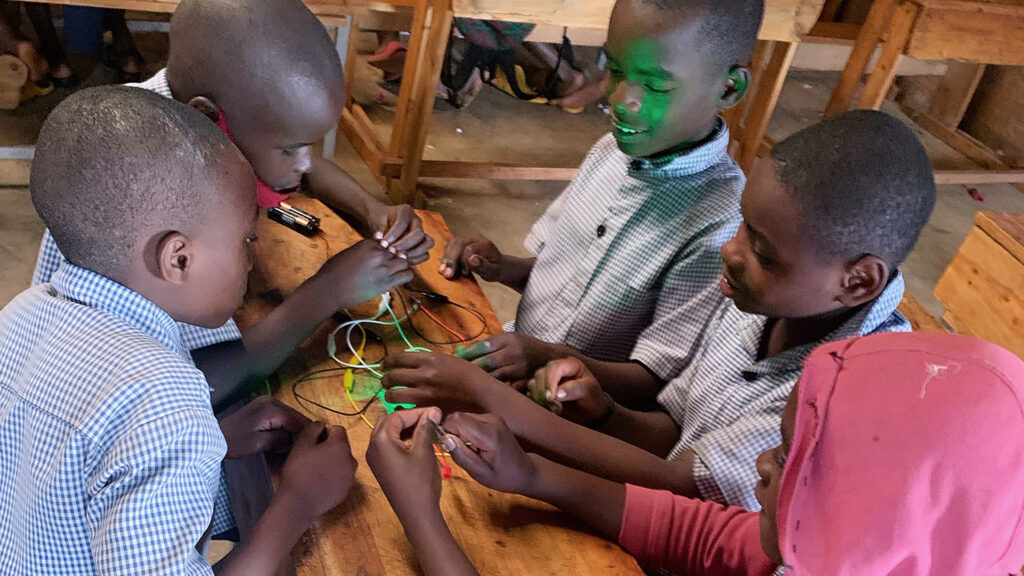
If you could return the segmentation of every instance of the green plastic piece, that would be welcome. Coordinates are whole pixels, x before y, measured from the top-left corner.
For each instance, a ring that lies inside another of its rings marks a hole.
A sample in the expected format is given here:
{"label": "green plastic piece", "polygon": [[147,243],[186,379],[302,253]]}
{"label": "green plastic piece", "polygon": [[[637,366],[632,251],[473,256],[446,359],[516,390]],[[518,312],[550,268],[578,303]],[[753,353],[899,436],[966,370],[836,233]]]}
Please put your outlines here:
{"label": "green plastic piece", "polygon": [[[380,402],[385,409],[387,414],[391,414],[397,410],[401,409],[405,410],[409,409],[413,409],[417,407],[415,404],[405,403],[392,403],[385,400],[385,394],[386,392],[383,388],[377,395]],[[407,388],[404,386],[396,386],[392,388],[394,389]]]}

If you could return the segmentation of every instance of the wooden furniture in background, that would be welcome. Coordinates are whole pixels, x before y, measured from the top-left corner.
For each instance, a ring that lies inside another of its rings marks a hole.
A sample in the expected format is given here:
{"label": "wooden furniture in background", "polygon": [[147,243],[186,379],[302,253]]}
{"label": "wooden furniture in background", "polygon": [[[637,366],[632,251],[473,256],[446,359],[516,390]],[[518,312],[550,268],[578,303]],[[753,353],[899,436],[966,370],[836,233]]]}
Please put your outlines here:
{"label": "wooden furniture in background", "polygon": [[[634,559],[615,544],[601,538],[550,506],[519,496],[508,495],[485,489],[452,463],[453,476],[443,481],[441,506],[454,535],[481,573],[520,576],[576,574],[580,576],[619,575],[642,575]],[[293,551],[294,573],[301,575],[413,575],[419,573],[414,555],[401,526],[364,460],[371,430],[360,418],[340,416],[308,405],[304,408],[292,393],[291,383],[310,370],[338,367],[327,357],[326,338],[333,326],[328,325],[315,332],[278,371],[280,383],[274,395],[310,416],[345,426],[359,466],[352,491],[345,503],[316,521]],[[321,217],[325,239],[306,238],[285,227],[261,217],[255,263],[245,304],[235,317],[241,326],[250,325],[269,312],[278,302],[318,269],[329,255],[358,241],[359,235],[320,202],[304,198],[294,198],[295,206]],[[425,230],[437,240],[429,261],[417,267],[416,287],[436,291],[483,314],[486,320],[485,335],[500,332],[502,327],[478,285],[472,280],[447,281],[436,272],[445,239],[452,236],[439,213],[420,211]],[[343,392],[342,371],[303,384],[300,393],[322,404],[346,411],[353,411]],[[480,321],[470,314],[451,306],[431,304],[431,311],[455,329],[469,335],[480,328]],[[420,314],[416,326],[431,339],[444,342],[453,338]],[[394,351],[405,348],[392,328],[374,327]],[[378,304],[371,302],[350,311],[354,317],[372,316]],[[372,423],[383,411],[377,403],[366,414]],[[436,350],[453,352],[455,347],[434,345],[412,340]],[[380,357],[381,349],[367,350],[367,358]],[[406,322],[407,335],[414,337]],[[400,315],[401,304],[395,303]]]}
{"label": "wooden furniture in background", "polygon": [[[522,179],[572,179],[577,166],[528,166],[487,162],[455,162],[422,159],[433,104],[435,87],[439,79],[453,16],[535,23],[547,26],[568,27],[593,39],[602,39],[614,0],[385,0],[376,4],[411,7],[414,14],[397,111],[388,145],[380,140],[371,121],[359,105],[351,102],[342,117],[342,128],[368,166],[386,188],[394,202],[416,202],[416,182],[420,177]],[[764,20],[759,36],[760,40],[752,69],[755,85],[742,106],[728,112],[727,117],[737,143],[732,152],[742,166],[748,167],[759,150],[797,45],[814,24],[825,0],[767,0]],[[349,48],[349,58],[354,58],[355,48]]]}
{"label": "wooden furniture in background", "polygon": [[934,292],[946,309],[943,319],[957,332],[985,339],[1004,347],[1024,359],[1024,214],[1004,214],[989,212],[977,212],[975,219],[975,225],[936,285]]}
{"label": "wooden furniture in background", "polygon": [[1024,3],[1020,0],[875,0],[858,37],[852,53],[827,106],[825,115],[830,116],[848,109],[874,50],[881,40],[882,50],[878,61],[868,77],[856,107],[878,109],[892,86],[898,64],[904,55],[925,60],[954,60],[933,99],[928,113],[907,112],[915,122],[964,155],[983,166],[985,170],[956,171],[936,170],[935,177],[938,184],[974,184],[1000,182],[1024,183],[1024,171],[1010,167],[988,148],[958,128],[987,64],[1024,66]]}

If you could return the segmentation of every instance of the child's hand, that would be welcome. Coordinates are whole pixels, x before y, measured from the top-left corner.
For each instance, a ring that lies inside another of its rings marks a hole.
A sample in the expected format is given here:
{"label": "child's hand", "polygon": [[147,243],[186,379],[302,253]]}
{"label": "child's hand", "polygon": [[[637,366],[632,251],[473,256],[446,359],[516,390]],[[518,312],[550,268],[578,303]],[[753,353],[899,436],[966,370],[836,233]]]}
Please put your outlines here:
{"label": "child's hand", "polygon": [[[392,506],[401,519],[409,515],[415,517],[437,509],[441,492],[441,480],[434,450],[435,434],[428,422],[440,423],[442,413],[436,407],[410,410],[401,410],[380,418],[374,428],[366,455],[367,462]],[[402,439],[403,432],[413,427],[411,446]]]}
{"label": "child's hand", "polygon": [[454,237],[448,241],[438,272],[447,279],[453,279],[463,276],[470,276],[474,271],[483,279],[487,281],[499,281],[501,275],[503,255],[491,241],[482,237]]}
{"label": "child's hand", "polygon": [[333,299],[336,309],[342,309],[371,299],[395,287],[411,281],[414,276],[408,261],[397,257],[381,247],[377,240],[363,240],[335,255],[323,265],[316,275],[323,297]]}
{"label": "child's hand", "polygon": [[493,377],[506,382],[512,382],[529,379],[536,370],[544,365],[551,357],[551,345],[536,338],[512,332],[500,334],[474,344],[456,353],[457,357],[470,361],[485,371]]}
{"label": "child's hand", "polygon": [[228,446],[226,458],[236,459],[273,450],[279,450],[290,446],[294,435],[299,434],[310,421],[296,410],[269,396],[260,396],[239,410],[221,420],[219,424]]}
{"label": "child's hand", "polygon": [[[388,389],[385,398],[388,402],[417,404],[423,406],[438,406],[444,411],[483,411],[482,400],[489,390],[507,388],[472,364],[458,358],[440,353],[414,352],[403,352],[388,355],[383,362],[384,377],[381,384]],[[406,388],[394,389],[398,385]]]}
{"label": "child's hand", "polygon": [[330,510],[342,502],[351,488],[357,463],[352,454],[345,429],[340,426],[329,426],[321,422],[311,422],[302,431],[296,439],[291,452],[284,464],[277,495],[290,499],[290,504],[296,507],[298,513],[305,514],[310,521]]}
{"label": "child's hand", "polygon": [[422,222],[411,206],[407,204],[392,206],[380,204],[371,208],[369,219],[374,232],[373,238],[384,248],[393,254],[407,260],[410,265],[419,264],[429,259],[429,250],[434,244],[434,240],[423,231]]}
{"label": "child's hand", "polygon": [[474,414],[456,413],[449,416],[444,423],[445,428],[453,434],[443,437],[441,443],[453,460],[484,486],[504,492],[517,493],[528,492],[537,472],[536,464],[522,449],[512,432],[500,417],[490,414]]}
{"label": "child's hand", "polygon": [[592,424],[606,417],[615,404],[582,361],[576,358],[565,358],[552,361],[538,370],[528,384],[528,393],[535,402],[543,406],[553,407],[555,412],[569,420],[584,425]]}

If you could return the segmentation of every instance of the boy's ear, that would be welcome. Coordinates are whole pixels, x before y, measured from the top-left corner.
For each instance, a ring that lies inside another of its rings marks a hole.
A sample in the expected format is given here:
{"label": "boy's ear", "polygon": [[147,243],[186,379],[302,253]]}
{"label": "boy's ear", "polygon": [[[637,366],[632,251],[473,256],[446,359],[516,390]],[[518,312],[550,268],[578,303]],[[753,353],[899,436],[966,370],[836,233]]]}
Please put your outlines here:
{"label": "boy's ear", "polygon": [[192,107],[199,111],[216,123],[220,117],[220,111],[218,106],[210,99],[204,96],[197,96],[188,101],[188,106]]}
{"label": "boy's ear", "polygon": [[869,254],[847,264],[840,293],[837,299],[844,307],[852,308],[873,300],[879,296],[885,288],[888,282],[890,272],[888,264],[881,258]]}
{"label": "boy's ear", "polygon": [[188,279],[188,275],[191,270],[194,259],[193,250],[193,244],[187,236],[179,232],[169,232],[160,237],[152,251],[148,251],[151,256],[147,262],[147,268],[162,281],[178,284],[184,283]]}
{"label": "boy's ear", "polygon": [[732,67],[726,75],[719,101],[718,109],[728,109],[740,102],[747,92],[750,86],[751,78],[751,72],[745,67],[736,65]]}

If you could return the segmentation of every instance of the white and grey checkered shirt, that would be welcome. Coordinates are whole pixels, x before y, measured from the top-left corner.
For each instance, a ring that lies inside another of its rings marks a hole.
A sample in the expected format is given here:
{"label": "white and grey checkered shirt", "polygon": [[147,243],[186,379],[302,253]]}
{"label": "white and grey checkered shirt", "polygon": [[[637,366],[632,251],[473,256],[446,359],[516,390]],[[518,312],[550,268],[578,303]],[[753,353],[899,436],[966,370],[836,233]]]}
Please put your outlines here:
{"label": "white and grey checkered shirt", "polygon": [[195,548],[212,520],[226,443],[212,411],[206,379],[193,365],[176,324],[166,313],[134,291],[93,272],[66,263],[52,275],[51,282],[24,291],[0,313],[0,574],[206,575],[213,572]]}
{"label": "white and grey checkered shirt", "polygon": [[[229,320],[224,326],[214,329],[210,329],[187,324],[179,324],[183,340],[189,351],[220,343],[235,340],[240,340],[242,336],[234,320]],[[48,282],[53,274],[65,260],[48,230],[46,230],[42,240],[40,250],[32,280],[32,286]],[[166,79],[166,69],[162,69],[145,82],[127,85],[148,90],[168,98],[172,98],[172,94]]]}
{"label": "white and grey checkered shirt", "polygon": [[685,368],[706,325],[724,297],[704,289],[717,284],[722,268],[720,249],[733,236],[741,220],[739,204],[746,177],[727,153],[728,129],[721,119],[709,141],[688,152],[659,161],[631,158],[619,150],[611,133],[599,140],[586,157],[576,178],[533,226],[524,244],[537,258],[517,312],[515,330],[548,342],[565,344],[594,359],[620,362],[632,360],[641,363],[666,382]]}
{"label": "white and grey checkered shirt", "polygon": [[766,317],[742,313],[729,301],[724,302],[710,324],[693,362],[658,395],[658,402],[680,427],[681,436],[668,458],[690,449],[696,451],[693,472],[702,498],[756,510],[760,508],[754,496],[754,488],[758,480],[755,463],[758,454],[781,443],[779,426],[787,397],[800,375],[805,357],[817,346],[825,342],[876,333],[910,331],[910,323],[896,310],[905,290],[902,273],[897,273],[876,301],[863,309],[820,342],[792,348],[777,356],[758,360],[760,344],[767,322]]}

